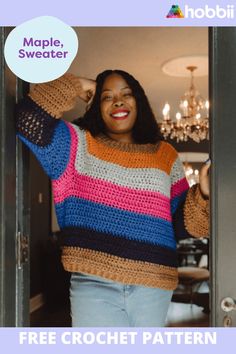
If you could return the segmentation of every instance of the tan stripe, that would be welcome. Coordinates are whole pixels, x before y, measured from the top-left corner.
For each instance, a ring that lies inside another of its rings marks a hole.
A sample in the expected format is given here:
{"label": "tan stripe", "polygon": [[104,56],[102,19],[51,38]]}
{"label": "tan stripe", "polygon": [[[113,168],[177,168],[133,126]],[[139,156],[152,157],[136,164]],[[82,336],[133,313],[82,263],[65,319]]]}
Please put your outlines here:
{"label": "tan stripe", "polygon": [[101,135],[96,137],[96,140],[101,143],[111,148],[115,148],[121,150],[119,151],[134,152],[143,152],[156,153],[159,147],[160,143],[161,142],[154,144],[147,143],[147,144],[127,143],[116,141],[106,136],[101,134]]}
{"label": "tan stripe", "polygon": [[176,268],[159,265],[147,262],[130,260],[111,255],[105,253],[87,249],[83,249],[78,247],[63,247],[62,262],[65,269],[70,272],[80,272],[100,276],[108,279],[126,284],[147,286],[149,287],[160,288],[168,290],[176,289],[178,276]]}

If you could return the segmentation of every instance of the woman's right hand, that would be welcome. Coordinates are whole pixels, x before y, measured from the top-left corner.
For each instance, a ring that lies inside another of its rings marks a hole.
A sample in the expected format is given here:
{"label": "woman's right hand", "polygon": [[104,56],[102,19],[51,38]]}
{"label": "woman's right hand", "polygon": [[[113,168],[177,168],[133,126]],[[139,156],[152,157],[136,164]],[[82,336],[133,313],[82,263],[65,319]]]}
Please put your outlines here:
{"label": "woman's right hand", "polygon": [[79,77],[78,80],[79,78],[80,87],[78,91],[78,96],[89,105],[90,105],[92,101],[95,94],[96,88],[96,81],[90,79],[84,78]]}

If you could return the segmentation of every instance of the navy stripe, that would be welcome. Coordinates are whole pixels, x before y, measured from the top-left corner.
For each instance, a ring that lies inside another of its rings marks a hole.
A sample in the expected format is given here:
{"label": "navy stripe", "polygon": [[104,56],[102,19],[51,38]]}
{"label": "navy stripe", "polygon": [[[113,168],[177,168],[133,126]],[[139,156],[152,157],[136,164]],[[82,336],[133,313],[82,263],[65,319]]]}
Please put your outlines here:
{"label": "navy stripe", "polygon": [[186,199],[186,196],[188,191],[187,190],[185,191],[171,200],[171,214],[174,215],[174,214],[177,210],[179,205]]}
{"label": "navy stripe", "polygon": [[39,146],[43,147],[51,143],[54,131],[60,120],[54,118],[42,108],[27,95],[24,99],[20,100],[16,107],[16,128],[17,132],[23,136],[29,141]]}
{"label": "navy stripe", "polygon": [[62,174],[66,168],[68,164],[70,155],[70,151],[71,139],[69,129],[64,121],[60,120],[55,129],[54,134],[51,141],[48,145],[43,147],[36,145],[20,134],[18,134],[19,138],[27,145],[37,158],[42,166],[47,175],[52,179],[58,179]]}
{"label": "navy stripe", "polygon": [[184,219],[184,208],[185,200],[184,200],[178,208],[176,212],[173,217],[173,224],[175,232],[175,236],[177,241],[188,238],[192,238],[192,235],[189,234],[185,226]]}
{"label": "navy stripe", "polygon": [[60,175],[64,172],[69,162],[71,141],[70,132],[68,127],[63,120],[54,118],[37,104],[30,98],[26,96],[18,105],[16,111],[16,126],[19,138],[28,146],[38,159],[46,173],[51,179],[58,179]]}
{"label": "navy stripe", "polygon": [[164,247],[127,239],[113,236],[87,229],[79,228],[65,228],[60,234],[64,246],[71,246],[84,248],[93,250],[103,252],[127,259],[135,260],[154,263],[172,267],[177,267],[177,253],[174,251]]}
{"label": "navy stripe", "polygon": [[156,244],[173,249],[176,249],[176,244],[173,227],[172,223],[163,219],[131,212],[89,201],[81,198],[73,197],[69,197],[61,203],[55,205],[59,224],[61,228],[70,227],[78,227],[91,229],[100,232],[148,243]]}

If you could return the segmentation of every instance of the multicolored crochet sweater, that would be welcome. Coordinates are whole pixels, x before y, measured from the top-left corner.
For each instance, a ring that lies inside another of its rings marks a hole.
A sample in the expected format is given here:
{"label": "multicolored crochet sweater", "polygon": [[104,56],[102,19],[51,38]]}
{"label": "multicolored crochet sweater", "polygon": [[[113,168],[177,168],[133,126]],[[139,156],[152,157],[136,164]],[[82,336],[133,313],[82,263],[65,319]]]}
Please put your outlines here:
{"label": "multicolored crochet sweater", "polygon": [[162,140],[159,144],[136,144],[120,143],[102,135],[95,138],[88,132],[71,123],[58,119],[64,111],[72,107],[80,89],[78,79],[69,73],[59,79],[45,84],[36,85],[28,97],[19,104],[17,118],[18,135],[37,157],[45,171],[52,181],[53,192],[56,211],[63,241],[62,261],[65,269],[71,272],[82,272],[97,275],[123,283],[170,289],[174,289],[177,284],[177,270],[176,239],[191,234],[195,236],[205,236],[208,232],[208,214],[207,201],[203,199],[198,187],[189,188],[178,154],[172,146]]}

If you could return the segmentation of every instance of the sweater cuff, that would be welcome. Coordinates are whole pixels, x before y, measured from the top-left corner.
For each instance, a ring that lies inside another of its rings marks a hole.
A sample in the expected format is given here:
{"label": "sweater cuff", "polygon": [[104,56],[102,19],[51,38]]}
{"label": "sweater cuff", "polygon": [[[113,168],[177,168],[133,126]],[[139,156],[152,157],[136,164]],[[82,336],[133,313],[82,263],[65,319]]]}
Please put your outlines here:
{"label": "sweater cuff", "polygon": [[209,207],[209,198],[204,196],[203,195],[200,189],[200,185],[198,184],[193,187],[192,188],[194,192],[194,198],[197,204],[203,208],[204,209],[210,208]]}
{"label": "sweater cuff", "polygon": [[78,96],[78,92],[79,93],[81,89],[81,85],[79,77],[78,77],[75,75],[70,73],[66,73],[64,76],[73,87],[76,93],[76,96]]}
{"label": "sweater cuff", "polygon": [[60,118],[64,112],[69,110],[73,108],[75,104],[79,89],[80,89],[79,79],[75,75],[67,73],[57,79],[46,83],[36,84],[29,93],[29,97],[39,106],[45,110],[50,115],[55,118]]}
{"label": "sweater cuff", "polygon": [[204,199],[199,188],[199,185],[193,185],[189,190],[185,201],[184,210],[184,221],[185,227],[188,233],[195,237],[205,237],[209,236],[209,200]]}

